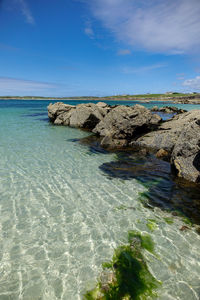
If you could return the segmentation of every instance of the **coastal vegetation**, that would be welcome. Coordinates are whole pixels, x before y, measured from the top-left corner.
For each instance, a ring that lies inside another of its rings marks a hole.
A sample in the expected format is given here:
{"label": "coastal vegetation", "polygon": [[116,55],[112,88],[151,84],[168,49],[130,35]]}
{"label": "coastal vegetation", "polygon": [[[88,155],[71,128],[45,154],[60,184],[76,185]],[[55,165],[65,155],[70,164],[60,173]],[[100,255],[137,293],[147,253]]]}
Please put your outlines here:
{"label": "coastal vegetation", "polygon": [[194,99],[200,102],[200,93],[182,93],[175,92],[171,93],[167,93],[141,94],[131,95],[127,94],[121,95],[114,95],[98,97],[96,96],[75,96],[71,97],[67,96],[63,97],[55,97],[33,96],[0,96],[0,100],[9,100],[13,99],[24,100],[57,100],[61,101],[68,100],[97,100],[101,101],[104,100],[108,101],[117,100],[127,100],[125,101],[134,100],[138,101],[147,100],[155,100],[153,101],[160,100],[164,101],[167,100],[173,100],[171,101],[184,98],[183,99],[187,98],[189,100],[194,100]]}

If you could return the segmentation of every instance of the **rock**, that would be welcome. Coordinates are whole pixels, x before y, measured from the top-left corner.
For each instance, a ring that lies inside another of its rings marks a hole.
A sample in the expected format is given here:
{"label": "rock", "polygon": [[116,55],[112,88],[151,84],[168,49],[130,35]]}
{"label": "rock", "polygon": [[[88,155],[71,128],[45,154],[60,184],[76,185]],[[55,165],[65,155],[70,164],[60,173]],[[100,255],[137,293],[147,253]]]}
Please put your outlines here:
{"label": "rock", "polygon": [[157,106],[153,106],[151,110],[152,111],[159,111],[159,107]]}
{"label": "rock", "polygon": [[110,150],[113,149],[120,149],[126,147],[128,145],[128,141],[125,139],[115,139],[111,136],[110,135],[106,135],[101,141],[100,145],[105,148],[109,148]]}
{"label": "rock", "polygon": [[121,105],[112,109],[94,129],[93,132],[101,136],[108,136],[110,140],[127,140],[128,143],[132,138],[152,129],[158,126],[161,121],[161,117],[157,115],[153,114],[147,109],[144,106],[138,105],[131,107]]}
{"label": "rock", "polygon": [[70,117],[70,120],[69,125],[72,127],[84,128],[91,129],[91,130],[103,119],[107,112],[107,109],[105,109],[92,103],[88,103],[90,104],[83,104],[77,105],[76,109],[73,111]]}
{"label": "rock", "polygon": [[200,182],[200,114],[198,119],[186,124],[182,130],[182,131],[178,138],[173,150],[171,157],[171,162],[174,167],[176,171],[178,176],[190,181],[196,182]]}
{"label": "rock", "polygon": [[159,158],[164,158],[162,159],[167,158],[169,157],[169,155],[168,151],[164,150],[165,149],[161,149],[156,153],[156,157]]}
{"label": "rock", "polygon": [[70,123],[70,118],[72,114],[72,112],[76,109],[72,109],[66,112],[64,112],[58,115],[54,122],[55,125],[69,125]]}
{"label": "rock", "polygon": [[[88,129],[97,135],[101,137],[101,146],[111,149],[118,149],[126,147],[132,147],[135,149],[140,149],[146,152],[144,149],[156,151],[156,157],[170,160],[171,165],[177,176],[196,183],[200,183],[200,110],[193,110],[189,112],[183,112],[178,114],[168,121],[162,122],[161,117],[153,113],[142,105],[136,105],[131,107],[122,105],[110,106],[105,103],[100,102],[96,104],[92,103],[87,103],[74,106],[62,103],[49,104],[48,109],[48,115],[51,121],[58,125],[67,125],[73,127],[84,128]],[[171,108],[171,110],[177,111],[177,108]]]}
{"label": "rock", "polygon": [[170,113],[180,114],[186,112],[186,110],[180,109],[174,106],[166,106],[159,108],[158,106],[154,106],[151,110],[151,111],[156,112],[156,111],[159,112]]}
{"label": "rock", "polygon": [[92,130],[104,117],[108,112],[110,109],[109,105],[105,103],[101,102],[98,103],[98,105],[91,103],[82,104],[75,106],[70,105],[62,103],[63,102],[59,102],[54,104],[50,104],[48,107],[48,116],[52,122],[56,125],[67,125],[72,127],[85,128]]}
{"label": "rock", "polygon": [[58,102],[54,104],[50,103],[48,107],[48,115],[49,119],[53,122],[55,121],[57,117],[66,112],[70,111],[70,110],[75,108],[75,106],[62,103],[63,102]]}
{"label": "rock", "polygon": [[184,225],[184,227],[183,225],[180,229],[180,231],[186,231],[190,229],[189,227]]}
{"label": "rock", "polygon": [[170,121],[164,122],[159,126],[157,131],[154,131],[144,135],[136,140],[131,142],[130,145],[133,147],[143,147],[156,150],[160,154],[159,150],[161,149],[167,151],[171,157],[171,164],[179,177],[180,177],[193,182],[200,182],[200,110],[192,110],[192,111],[178,115],[177,115],[172,119]]}
{"label": "rock", "polygon": [[99,107],[106,108],[104,107],[109,107],[109,105],[103,102],[98,102],[96,105]]}

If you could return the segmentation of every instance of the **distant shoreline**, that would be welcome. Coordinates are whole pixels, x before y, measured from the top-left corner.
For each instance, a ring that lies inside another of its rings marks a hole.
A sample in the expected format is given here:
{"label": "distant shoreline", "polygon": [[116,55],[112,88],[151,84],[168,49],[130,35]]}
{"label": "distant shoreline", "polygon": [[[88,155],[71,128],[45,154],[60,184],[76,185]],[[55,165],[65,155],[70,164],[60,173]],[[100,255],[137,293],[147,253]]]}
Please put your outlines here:
{"label": "distant shoreline", "polygon": [[134,95],[124,95],[100,97],[85,96],[81,97],[61,97],[63,98],[55,97],[42,97],[38,96],[34,97],[30,96],[22,96],[24,97],[17,96],[13,97],[5,96],[0,96],[0,101],[3,100],[10,101],[8,100],[39,101],[60,101],[58,102],[67,101],[121,101],[135,101],[143,103],[158,102],[163,102],[163,101],[175,103],[179,104],[200,104],[200,94],[183,94],[175,93],[170,95],[166,94],[156,94]]}

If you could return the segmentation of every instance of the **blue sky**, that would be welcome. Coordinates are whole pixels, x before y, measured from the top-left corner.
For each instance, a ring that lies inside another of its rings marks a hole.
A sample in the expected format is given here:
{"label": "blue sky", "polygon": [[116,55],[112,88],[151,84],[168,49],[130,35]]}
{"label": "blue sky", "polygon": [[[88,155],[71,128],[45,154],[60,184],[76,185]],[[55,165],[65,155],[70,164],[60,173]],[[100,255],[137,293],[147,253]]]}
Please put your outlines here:
{"label": "blue sky", "polygon": [[98,96],[122,94],[155,93],[170,91],[188,92],[200,90],[200,0],[65,0],[0,0],[0,95],[81,96]]}

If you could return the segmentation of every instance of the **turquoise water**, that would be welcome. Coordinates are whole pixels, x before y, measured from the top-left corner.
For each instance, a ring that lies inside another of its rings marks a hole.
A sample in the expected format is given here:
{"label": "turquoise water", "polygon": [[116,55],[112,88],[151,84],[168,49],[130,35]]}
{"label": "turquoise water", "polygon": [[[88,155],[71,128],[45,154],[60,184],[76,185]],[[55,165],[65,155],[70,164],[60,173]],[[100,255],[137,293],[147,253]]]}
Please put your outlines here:
{"label": "turquoise water", "polygon": [[[148,187],[136,178],[123,179],[119,177],[110,177],[99,167],[117,159],[115,153],[109,153],[91,152],[87,146],[72,142],[73,139],[78,139],[88,136],[87,132],[76,129],[51,125],[48,121],[46,107],[49,101],[10,101],[0,101],[0,255],[0,300],[9,299],[37,300],[80,299],[86,289],[92,288],[101,271],[101,263],[108,260],[112,257],[114,248],[127,241],[127,231],[133,229],[150,233],[155,243],[155,250],[158,257],[145,253],[149,268],[154,276],[163,283],[159,293],[159,299],[173,299],[188,300],[199,299],[200,291],[199,275],[200,271],[200,237],[193,227],[185,231],[179,231],[184,224],[181,217],[173,217],[173,224],[168,224],[163,218],[172,217],[171,213],[156,206],[151,210],[140,201],[140,192],[148,192]],[[157,225],[154,231],[150,230],[147,225],[149,219],[154,219]]]}

